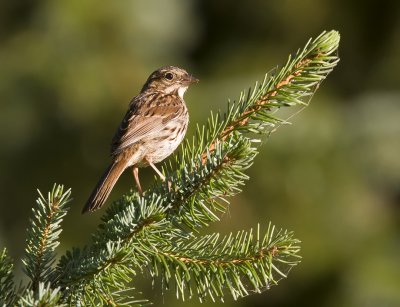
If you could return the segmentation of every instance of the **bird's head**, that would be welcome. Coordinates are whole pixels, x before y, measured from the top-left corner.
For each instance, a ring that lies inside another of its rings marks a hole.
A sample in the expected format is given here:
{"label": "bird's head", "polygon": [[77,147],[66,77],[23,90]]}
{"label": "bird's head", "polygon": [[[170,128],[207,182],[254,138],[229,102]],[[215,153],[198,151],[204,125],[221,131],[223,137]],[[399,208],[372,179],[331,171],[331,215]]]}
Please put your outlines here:
{"label": "bird's head", "polygon": [[142,89],[142,92],[150,89],[160,91],[167,93],[175,93],[182,98],[189,85],[193,83],[197,83],[199,80],[191,75],[184,69],[173,66],[166,66],[159,69],[155,71],[150,75]]}

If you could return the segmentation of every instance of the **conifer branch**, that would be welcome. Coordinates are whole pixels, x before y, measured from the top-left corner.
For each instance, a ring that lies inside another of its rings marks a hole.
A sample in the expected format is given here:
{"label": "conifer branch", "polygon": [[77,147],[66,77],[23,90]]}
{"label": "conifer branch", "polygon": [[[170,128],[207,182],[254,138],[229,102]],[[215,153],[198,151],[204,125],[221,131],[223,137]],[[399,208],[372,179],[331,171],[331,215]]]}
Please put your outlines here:
{"label": "conifer branch", "polygon": [[50,282],[49,278],[54,269],[52,266],[55,260],[55,250],[59,243],[58,239],[61,232],[61,223],[68,210],[67,205],[70,201],[71,190],[64,191],[63,185],[54,185],[52,190],[48,195],[47,199],[38,191],[40,197],[36,200],[38,207],[33,209],[33,218],[30,220],[31,228],[28,228],[27,246],[25,252],[26,254],[23,260],[25,267],[25,272],[31,280],[31,287],[34,292],[37,290],[40,282]]}
{"label": "conifer branch", "polygon": [[[252,165],[257,150],[250,145],[261,140],[255,135],[274,132],[278,125],[288,121],[272,116],[281,107],[303,108],[309,104],[310,99],[321,83],[337,64],[339,60],[336,54],[340,37],[337,31],[324,32],[314,40],[310,40],[302,50],[297,52],[294,58],[290,56],[286,64],[280,69],[276,75],[266,75],[263,82],[259,85],[255,85],[253,90],[249,89],[246,95],[242,92],[238,101],[228,104],[227,110],[222,116],[220,112],[211,115],[206,126],[199,128],[191,143],[187,142],[181,147],[181,154],[175,155],[175,163],[165,164],[168,182],[155,184],[155,190],[160,190],[170,196],[166,201],[174,213],[170,215],[193,230],[210,222],[218,220],[214,213],[225,211],[225,205],[229,203],[226,198],[240,192],[239,187],[247,177],[242,172]],[[203,178],[198,178],[203,166],[208,171],[207,178],[214,178],[216,182],[223,182],[222,177],[226,180],[233,179],[228,185],[233,189],[219,189],[211,182],[204,181],[208,195],[204,195]],[[243,144],[240,148],[244,154],[241,159],[230,159],[223,155],[223,149],[232,148],[231,144],[237,142]],[[210,168],[217,160],[225,162],[216,167]],[[221,172],[224,165],[227,173]],[[235,178],[234,174],[238,174],[240,178]]]}
{"label": "conifer branch", "polygon": [[[173,162],[165,163],[163,168],[167,178],[167,182],[156,182],[154,186],[144,197],[148,200],[152,198],[154,193],[163,197],[162,206],[169,208],[167,214],[175,222],[194,231],[197,229],[219,219],[217,214],[225,212],[228,202],[227,198],[241,191],[240,187],[248,177],[242,172],[252,165],[257,150],[250,145],[261,140],[253,134],[271,133],[286,120],[278,118],[273,115],[280,107],[303,108],[309,104],[310,99],[321,83],[337,64],[339,60],[336,54],[340,37],[337,31],[324,32],[314,40],[310,40],[303,49],[297,52],[295,56],[289,58],[286,64],[274,75],[267,74],[260,85],[256,84],[253,89],[241,93],[239,100],[232,103],[228,102],[227,110],[222,116],[220,112],[211,114],[206,126],[198,127],[197,131],[191,142],[187,141],[181,146],[181,152],[174,155]],[[299,113],[298,109],[293,114]]]}
{"label": "conifer branch", "polygon": [[281,107],[308,106],[312,96],[322,82],[338,63],[339,59],[336,55],[340,37],[337,31],[322,32],[315,40],[310,39],[303,49],[298,51],[293,57],[289,56],[287,63],[274,75],[266,74],[263,82],[259,85],[256,83],[253,90],[250,88],[245,95],[242,91],[238,102],[228,103],[228,111],[222,116],[218,112],[215,116],[211,115],[207,128],[213,132],[206,143],[209,151],[214,150],[215,144],[224,140],[235,131],[257,133],[262,133],[266,130],[270,132],[278,124],[287,121],[271,116],[275,111]]}
{"label": "conifer branch", "polygon": [[59,288],[53,289],[50,283],[46,284],[39,282],[36,290],[31,289],[27,289],[20,298],[17,303],[17,306],[24,306],[28,307],[33,306],[60,307],[65,307],[68,305],[61,301],[61,294]]}
{"label": "conifer branch", "polygon": [[[264,289],[269,288],[271,284],[276,284],[279,278],[286,277],[287,272],[294,266],[298,264],[300,256],[297,254],[300,249],[298,245],[299,241],[293,238],[293,234],[282,230],[275,233],[274,227],[270,224],[265,235],[261,234],[259,226],[255,234],[252,229],[246,232],[241,230],[235,235],[231,234],[219,240],[219,233],[208,235],[192,240],[180,241],[165,249],[159,248],[153,257],[152,265],[149,269],[153,277],[161,276],[164,287],[168,289],[171,281],[175,283],[177,297],[184,299],[187,292],[190,299],[195,291],[201,301],[209,297],[214,301],[218,299],[223,300],[226,290],[232,295],[235,300],[252,292],[260,293]],[[285,263],[282,270],[278,268],[280,263]],[[275,275],[281,277],[276,279]]]}
{"label": "conifer branch", "polygon": [[[93,236],[91,245],[83,250],[75,249],[62,257],[57,268],[57,277],[56,284],[62,288],[65,296],[72,296],[76,301],[90,299],[90,297],[100,297],[106,300],[110,299],[121,289],[125,288],[124,284],[129,283],[137,270],[141,270],[142,266],[149,261],[147,252],[149,242],[160,242],[175,237],[177,231],[169,226],[169,224],[165,219],[165,209],[160,206],[157,197],[148,202],[142,198],[139,206],[135,203],[128,204],[125,209],[117,212],[113,211],[114,206],[107,210],[106,216],[112,216],[112,218],[103,218],[103,222]],[[132,293],[128,292],[121,296],[120,305],[124,299],[131,299]],[[144,300],[135,300],[136,303],[147,302]]]}
{"label": "conifer branch", "polygon": [[13,264],[12,259],[8,255],[5,247],[0,253],[0,306],[9,306],[13,305],[13,304],[16,299],[15,292],[15,288],[13,280]]}

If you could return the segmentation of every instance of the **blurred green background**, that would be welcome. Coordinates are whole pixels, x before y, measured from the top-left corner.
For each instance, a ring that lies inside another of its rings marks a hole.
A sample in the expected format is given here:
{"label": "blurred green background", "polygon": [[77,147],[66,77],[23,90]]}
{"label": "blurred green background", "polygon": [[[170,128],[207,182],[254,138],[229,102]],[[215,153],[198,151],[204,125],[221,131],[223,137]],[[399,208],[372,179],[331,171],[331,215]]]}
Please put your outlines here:
{"label": "blurred green background", "polygon": [[[293,119],[293,125],[283,127],[264,144],[255,166],[248,171],[252,179],[232,202],[229,213],[211,229],[225,233],[255,226],[258,221],[293,230],[302,243],[302,263],[292,271],[288,278],[261,295],[254,295],[235,302],[228,298],[225,306],[400,306],[400,27],[400,1],[294,0],[270,1],[185,0],[95,1],[42,1],[0,1],[0,247],[7,246],[12,256],[18,259],[23,255],[25,232],[32,207],[37,196],[36,187],[46,193],[56,181],[72,188],[74,199],[70,213],[66,218],[60,251],[87,242],[102,213],[80,216],[80,210],[109,161],[109,148],[112,136],[126,110],[129,100],[137,94],[150,72],[162,65],[177,65],[185,68],[202,81],[191,87],[186,96],[191,118],[191,133],[196,122],[204,123],[211,109],[224,109],[228,98],[236,99],[240,92],[263,78],[264,73],[285,61],[288,55],[324,30],[336,29],[341,32],[340,64],[317,91],[311,106]],[[163,296],[152,290],[148,280],[139,280],[137,287],[158,305],[171,306],[198,305],[196,299],[183,303],[175,302],[173,290]],[[130,172],[125,172],[110,197],[115,199],[134,185]],[[151,169],[142,170],[143,186],[150,186],[154,175]],[[21,277],[21,264],[18,260],[16,274]]]}

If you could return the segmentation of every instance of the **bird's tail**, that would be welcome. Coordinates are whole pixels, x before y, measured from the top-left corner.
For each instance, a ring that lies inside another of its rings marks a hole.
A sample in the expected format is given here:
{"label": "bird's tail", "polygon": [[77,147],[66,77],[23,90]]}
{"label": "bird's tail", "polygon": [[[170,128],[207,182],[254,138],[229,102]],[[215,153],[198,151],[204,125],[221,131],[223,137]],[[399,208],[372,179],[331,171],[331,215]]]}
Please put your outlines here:
{"label": "bird's tail", "polygon": [[125,168],[125,164],[122,160],[118,162],[113,162],[107,169],[100,180],[90,196],[85,206],[82,211],[83,214],[89,211],[94,211],[98,209],[105,203],[115,184],[118,179],[124,170]]}

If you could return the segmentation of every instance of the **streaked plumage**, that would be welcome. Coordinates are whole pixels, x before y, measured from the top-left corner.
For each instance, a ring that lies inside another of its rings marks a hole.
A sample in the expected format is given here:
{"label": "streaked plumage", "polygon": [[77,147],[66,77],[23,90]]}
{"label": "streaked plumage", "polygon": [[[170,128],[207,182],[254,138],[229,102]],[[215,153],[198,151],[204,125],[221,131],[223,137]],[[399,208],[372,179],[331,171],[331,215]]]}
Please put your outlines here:
{"label": "streaked plumage", "polygon": [[83,212],[94,211],[103,205],[119,177],[126,168],[133,166],[133,172],[138,191],[142,194],[138,173],[138,168],[150,165],[164,180],[165,178],[154,165],[167,157],[176,149],[183,139],[186,132],[189,118],[188,111],[182,96],[190,84],[199,81],[184,70],[173,66],[168,66],[159,69],[152,73],[143,87],[140,94],[132,99],[127,112],[120,125],[112,141],[111,151],[112,163],[105,172],[83,208]]}

